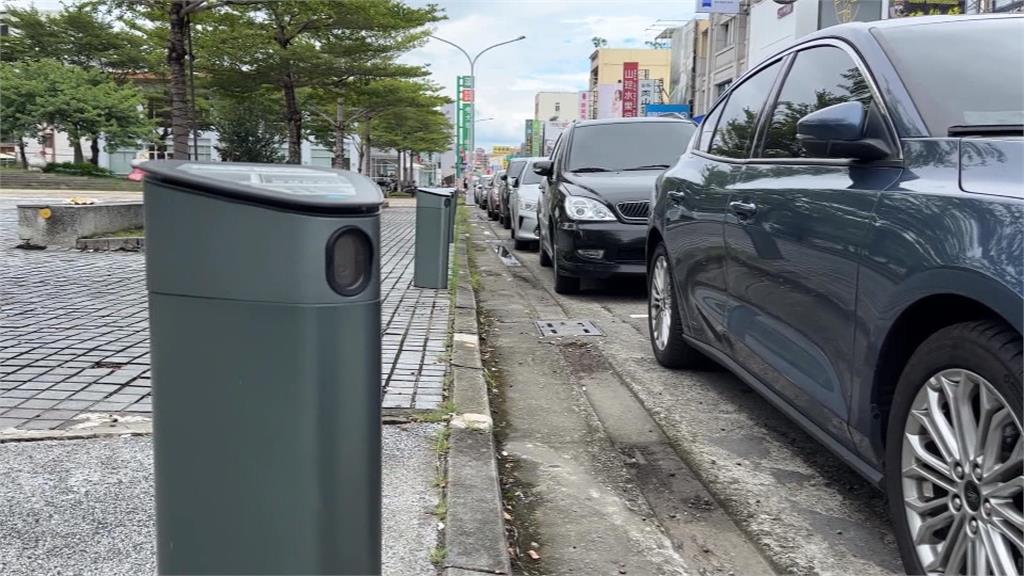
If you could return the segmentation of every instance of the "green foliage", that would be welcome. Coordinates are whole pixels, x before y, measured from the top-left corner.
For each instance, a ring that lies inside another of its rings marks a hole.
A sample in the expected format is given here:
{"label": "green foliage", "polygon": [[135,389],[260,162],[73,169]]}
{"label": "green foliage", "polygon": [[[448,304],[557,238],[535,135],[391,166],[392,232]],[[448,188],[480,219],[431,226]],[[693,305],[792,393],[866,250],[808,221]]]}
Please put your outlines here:
{"label": "green foliage", "polygon": [[95,68],[114,75],[120,82],[128,75],[145,71],[150,68],[151,62],[145,37],[137,31],[122,25],[89,4],[70,5],[56,13],[42,13],[32,7],[26,9],[12,8],[7,9],[8,24],[18,33],[0,38],[0,46],[6,62],[52,59],[65,64],[89,68]]}
{"label": "green foliage", "polygon": [[282,161],[281,146],[284,141],[285,129],[275,113],[277,104],[271,95],[258,94],[250,98],[224,98],[214,103],[211,113],[211,125],[219,134],[219,146],[216,147],[222,160],[237,162],[260,162],[273,163]]}
{"label": "green foliage", "polygon": [[8,105],[16,112],[22,129],[29,121],[37,132],[41,126],[50,126],[67,133],[75,148],[76,162],[83,161],[79,139],[85,137],[105,137],[107,150],[138,144],[139,140],[150,139],[154,129],[142,112],[143,98],[133,85],[118,85],[106,74],[98,70],[66,65],[54,60],[40,60],[0,64],[0,77],[3,81],[5,116]]}
{"label": "green foliage", "polygon": [[107,177],[114,176],[110,170],[100,167],[88,162],[65,162],[63,163],[52,163],[47,165],[43,168],[43,172],[80,176],[92,176]]}

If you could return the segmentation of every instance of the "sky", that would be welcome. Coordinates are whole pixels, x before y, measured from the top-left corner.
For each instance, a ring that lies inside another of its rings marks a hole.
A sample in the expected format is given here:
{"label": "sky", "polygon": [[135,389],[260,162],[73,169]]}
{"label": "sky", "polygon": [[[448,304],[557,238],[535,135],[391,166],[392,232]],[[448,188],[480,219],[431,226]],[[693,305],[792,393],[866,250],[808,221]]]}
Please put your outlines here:
{"label": "sky", "polygon": [[[525,35],[525,40],[496,48],[481,56],[476,65],[476,119],[495,118],[476,124],[476,145],[489,150],[495,144],[519,145],[524,137],[523,120],[533,117],[534,94],[539,91],[576,91],[588,88],[589,58],[594,49],[591,39],[596,36],[608,39],[608,47],[641,48],[675,20],[688,20],[693,16],[694,2],[686,0],[449,0],[434,0],[444,9],[448,19],[435,25],[434,35],[456,43],[472,55],[493,44]],[[402,58],[407,63],[429,65],[433,81],[444,88],[444,93],[455,98],[456,76],[468,74],[469,66],[465,56],[452,46],[433,40]],[[428,2],[417,0],[409,3],[420,5]]]}
{"label": "sky", "polygon": [[[431,1],[443,8],[447,19],[433,25],[435,35],[458,44],[471,55],[498,42],[526,35],[525,40],[490,50],[478,60],[476,70],[476,119],[494,118],[477,124],[476,145],[489,151],[493,145],[519,145],[523,139],[523,120],[533,117],[534,94],[539,91],[576,91],[588,88],[589,57],[594,49],[591,39],[596,36],[608,39],[608,47],[642,47],[663,29],[693,16],[695,0],[406,0],[411,5],[424,5]],[[434,82],[443,88],[443,93],[455,99],[456,76],[469,74],[469,63],[456,48],[431,39],[424,45],[401,58],[406,63],[428,65]],[[61,0],[6,0],[3,4],[21,6],[33,4],[40,9],[60,9]]]}

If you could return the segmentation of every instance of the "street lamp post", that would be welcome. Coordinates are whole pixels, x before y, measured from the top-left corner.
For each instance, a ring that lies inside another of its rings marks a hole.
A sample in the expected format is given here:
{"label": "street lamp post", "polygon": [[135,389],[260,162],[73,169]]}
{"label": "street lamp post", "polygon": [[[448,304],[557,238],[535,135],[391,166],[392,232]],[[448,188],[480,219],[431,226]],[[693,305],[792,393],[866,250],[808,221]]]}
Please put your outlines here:
{"label": "street lamp post", "polygon": [[[483,49],[474,56],[470,56],[468,52],[454,42],[432,35],[430,37],[454,47],[460,51],[466,57],[470,67],[470,77],[474,93],[472,102],[470,102],[470,121],[468,129],[468,146],[471,157],[475,156],[475,101],[476,95],[475,68],[475,64],[481,55],[497,47],[523,40],[527,37],[524,34],[516,38],[494,44]],[[461,160],[465,163],[465,157]]]}

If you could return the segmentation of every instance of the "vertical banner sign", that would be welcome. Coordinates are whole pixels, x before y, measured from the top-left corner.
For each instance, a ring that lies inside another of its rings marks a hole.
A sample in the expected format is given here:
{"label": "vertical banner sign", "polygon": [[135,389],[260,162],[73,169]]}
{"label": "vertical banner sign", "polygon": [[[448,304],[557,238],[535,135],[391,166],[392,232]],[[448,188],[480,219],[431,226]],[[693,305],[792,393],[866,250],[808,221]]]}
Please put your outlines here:
{"label": "vertical banner sign", "polygon": [[647,104],[656,103],[654,99],[654,88],[655,90],[654,80],[647,79],[639,80],[639,116],[646,116]]}
{"label": "vertical banner sign", "polygon": [[456,158],[457,176],[460,177],[467,171],[468,149],[472,118],[470,103],[463,99],[466,94],[472,97],[472,87],[468,76],[458,76],[457,81],[456,140]]}
{"label": "vertical banner sign", "polygon": [[591,95],[589,91],[581,91],[578,95],[578,105],[579,107],[578,116],[580,120],[586,120],[590,118],[590,97]]}
{"label": "vertical banner sign", "polygon": [[525,121],[524,143],[525,145],[522,151],[524,155],[530,155],[532,150],[533,134],[533,120],[527,118]]}
{"label": "vertical banner sign", "polygon": [[623,62],[623,69],[622,98],[622,117],[635,117],[638,115],[639,77],[638,78],[639,71],[638,62]]}
{"label": "vertical banner sign", "polygon": [[532,122],[532,129],[531,156],[540,156],[542,151],[543,137],[541,121],[535,119]]}

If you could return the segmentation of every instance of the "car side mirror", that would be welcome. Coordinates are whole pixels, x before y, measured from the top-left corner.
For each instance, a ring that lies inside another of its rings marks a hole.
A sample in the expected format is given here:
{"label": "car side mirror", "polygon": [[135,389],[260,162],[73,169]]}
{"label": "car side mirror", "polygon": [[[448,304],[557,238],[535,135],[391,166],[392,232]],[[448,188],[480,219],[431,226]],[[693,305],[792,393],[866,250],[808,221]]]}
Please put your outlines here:
{"label": "car side mirror", "polygon": [[510,187],[514,188],[518,187],[519,183],[519,179],[517,177],[513,177],[509,182]]}
{"label": "car side mirror", "polygon": [[508,178],[506,174],[502,174],[500,177],[501,180],[503,181],[507,181],[507,177]]}
{"label": "car side mirror", "polygon": [[549,177],[553,175],[552,162],[549,160],[541,160],[533,163],[533,172],[541,176]]}
{"label": "car side mirror", "polygon": [[850,101],[823,108],[806,115],[798,120],[796,129],[798,142],[815,157],[826,158],[850,158],[867,161],[881,159],[889,156],[891,152],[886,142],[882,139],[865,137],[864,133],[867,117],[865,106],[858,101]]}

